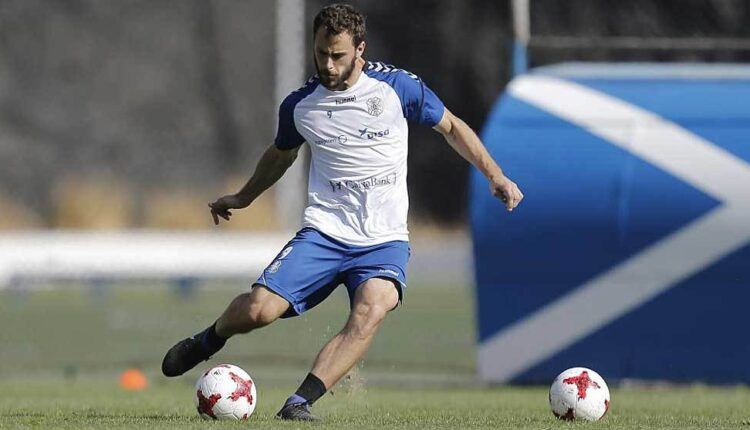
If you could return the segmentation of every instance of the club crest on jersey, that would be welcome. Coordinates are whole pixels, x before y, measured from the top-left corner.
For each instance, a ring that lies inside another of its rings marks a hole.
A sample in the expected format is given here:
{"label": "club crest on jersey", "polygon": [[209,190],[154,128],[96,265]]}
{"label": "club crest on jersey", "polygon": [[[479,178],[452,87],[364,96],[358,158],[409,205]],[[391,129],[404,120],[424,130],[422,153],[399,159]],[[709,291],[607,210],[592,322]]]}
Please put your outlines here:
{"label": "club crest on jersey", "polygon": [[377,97],[372,97],[368,99],[367,98],[366,102],[368,114],[372,116],[380,116],[383,112],[382,98]]}

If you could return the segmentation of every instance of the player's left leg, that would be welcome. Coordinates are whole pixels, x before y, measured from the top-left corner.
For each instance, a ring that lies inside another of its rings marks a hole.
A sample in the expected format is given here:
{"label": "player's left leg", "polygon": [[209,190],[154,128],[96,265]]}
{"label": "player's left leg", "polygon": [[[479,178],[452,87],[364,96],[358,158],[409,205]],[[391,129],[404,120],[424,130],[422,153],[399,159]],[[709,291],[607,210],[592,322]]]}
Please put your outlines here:
{"label": "player's left leg", "polygon": [[319,377],[328,389],[332,387],[362,358],[369,347],[380,325],[389,311],[395,308],[398,303],[399,294],[393,280],[380,278],[371,278],[357,288],[351,313],[343,330],[331,339],[318,354],[312,369],[312,373]]}
{"label": "player's left leg", "polygon": [[307,408],[340,380],[365,354],[386,314],[397,306],[399,299],[398,288],[393,280],[373,277],[365,281],[356,288],[350,315],[344,328],[327,343],[319,353],[309,374],[295,394],[289,398],[283,408],[277,415],[284,419],[308,420],[315,419]]}

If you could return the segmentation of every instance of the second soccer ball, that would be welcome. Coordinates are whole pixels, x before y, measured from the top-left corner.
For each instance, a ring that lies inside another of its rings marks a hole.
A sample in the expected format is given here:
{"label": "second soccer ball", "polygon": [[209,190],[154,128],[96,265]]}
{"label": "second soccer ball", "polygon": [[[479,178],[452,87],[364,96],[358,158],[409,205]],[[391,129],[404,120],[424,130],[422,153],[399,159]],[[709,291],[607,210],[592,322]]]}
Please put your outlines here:
{"label": "second soccer ball", "polygon": [[601,376],[593,370],[581,367],[574,367],[566,370],[556,377],[552,384],[549,394],[549,400],[552,411],[557,418],[567,420],[581,419],[591,421],[599,420],[605,415],[610,405],[610,395],[607,385]]}

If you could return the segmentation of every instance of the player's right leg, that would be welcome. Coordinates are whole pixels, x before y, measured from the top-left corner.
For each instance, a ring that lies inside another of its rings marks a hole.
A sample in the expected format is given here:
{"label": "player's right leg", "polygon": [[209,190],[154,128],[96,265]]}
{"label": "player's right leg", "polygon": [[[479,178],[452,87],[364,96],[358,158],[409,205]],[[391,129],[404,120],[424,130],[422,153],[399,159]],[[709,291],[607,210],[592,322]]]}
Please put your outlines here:
{"label": "player's right leg", "polygon": [[171,377],[181,375],[193,368],[202,361],[206,361],[223,347],[227,339],[235,334],[244,333],[267,325],[276,320],[288,310],[290,305],[287,300],[260,285],[255,285],[251,292],[239,295],[232,301],[222,315],[214,324],[203,331],[174,345],[167,353],[163,359],[162,370],[165,376]]}
{"label": "player's right leg", "polygon": [[268,324],[280,317],[285,318],[296,316],[315,306],[325,299],[341,281],[338,277],[344,250],[340,245],[328,239],[314,229],[306,228],[299,231],[263,272],[250,293],[243,294],[234,299],[216,323],[199,334],[183,340],[170,349],[163,360],[162,371],[167,376],[179,376],[211,357],[223,347],[227,338],[240,333],[245,333]]}
{"label": "player's right leg", "polygon": [[226,339],[237,334],[243,334],[268,325],[283,315],[289,309],[290,304],[287,300],[260,284],[255,284],[250,293],[241,294],[234,299],[216,322],[215,327],[216,334],[220,337]]}

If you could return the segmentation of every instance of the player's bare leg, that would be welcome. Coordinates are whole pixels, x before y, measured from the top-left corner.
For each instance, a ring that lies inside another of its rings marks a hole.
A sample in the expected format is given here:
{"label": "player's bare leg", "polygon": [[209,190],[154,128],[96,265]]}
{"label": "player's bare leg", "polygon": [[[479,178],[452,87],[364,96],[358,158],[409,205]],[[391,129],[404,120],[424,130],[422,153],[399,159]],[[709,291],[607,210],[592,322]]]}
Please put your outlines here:
{"label": "player's bare leg", "polygon": [[364,356],[386,314],[398,304],[398,292],[392,281],[379,278],[371,278],[360,286],[356,291],[352,311],[344,328],[325,345],[316,358],[311,372],[325,383],[326,388],[332,387]]}
{"label": "player's bare leg", "polygon": [[182,375],[202,361],[206,361],[223,347],[227,339],[235,334],[246,333],[269,324],[279,318],[289,307],[289,303],[284,299],[261,286],[255,286],[250,293],[245,293],[238,296],[232,301],[216,323],[200,333],[179,342],[168,351],[163,360],[162,369],[164,375],[169,377]]}
{"label": "player's bare leg", "polygon": [[221,337],[228,338],[236,334],[247,333],[255,329],[263,327],[273,322],[286,312],[290,305],[285,299],[272,292],[265,287],[257,284],[250,292],[239,295],[234,299],[216,322],[216,334]]}
{"label": "player's bare leg", "polygon": [[286,419],[315,420],[308,407],[340,380],[365,354],[386,314],[397,305],[399,296],[398,291],[392,281],[378,278],[371,278],[357,288],[351,312],[345,327],[326,344],[317,356],[310,373],[295,394],[291,396],[277,416]]}

